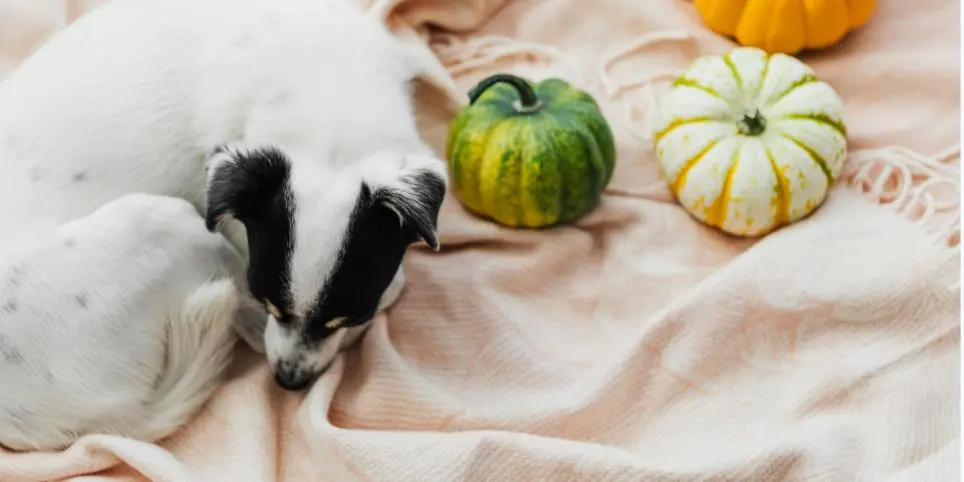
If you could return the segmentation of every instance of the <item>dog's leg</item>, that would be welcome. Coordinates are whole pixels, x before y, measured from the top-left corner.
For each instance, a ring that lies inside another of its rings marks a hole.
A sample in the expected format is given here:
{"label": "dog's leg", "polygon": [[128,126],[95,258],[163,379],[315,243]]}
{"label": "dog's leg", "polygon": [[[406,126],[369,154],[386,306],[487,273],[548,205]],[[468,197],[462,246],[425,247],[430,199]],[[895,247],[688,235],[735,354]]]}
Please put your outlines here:
{"label": "dog's leg", "polygon": [[267,317],[262,306],[250,296],[246,289],[242,291],[242,297],[241,308],[237,317],[235,325],[235,330],[238,335],[252,350],[259,354],[265,354],[264,333],[267,322]]}
{"label": "dog's leg", "polygon": [[[264,333],[267,322],[267,316],[263,306],[250,295],[246,279],[246,272],[247,260],[242,258],[240,263],[230,263],[233,269],[232,276],[240,296],[239,303],[239,308],[234,328],[238,336],[251,348],[259,354],[265,354]],[[235,245],[228,237],[226,242]]]}
{"label": "dog's leg", "polygon": [[240,306],[241,296],[232,279],[225,278],[200,285],[168,316],[165,362],[149,400],[134,423],[128,423],[124,429],[110,428],[106,429],[125,436],[148,441],[155,441],[165,437],[185,423],[199,410],[218,386],[219,379],[231,359],[231,351],[235,338],[234,324],[230,322],[236,315]]}
{"label": "dog's leg", "polygon": [[242,260],[221,236],[208,233],[194,208],[182,200],[158,196],[132,195],[116,199],[88,216],[60,227],[24,250],[4,253],[0,280],[0,444],[16,449],[60,449],[88,433],[109,433],[150,441],[165,437],[189,419],[213,393],[228,362],[235,339],[234,326],[242,295],[231,274],[242,268]]}

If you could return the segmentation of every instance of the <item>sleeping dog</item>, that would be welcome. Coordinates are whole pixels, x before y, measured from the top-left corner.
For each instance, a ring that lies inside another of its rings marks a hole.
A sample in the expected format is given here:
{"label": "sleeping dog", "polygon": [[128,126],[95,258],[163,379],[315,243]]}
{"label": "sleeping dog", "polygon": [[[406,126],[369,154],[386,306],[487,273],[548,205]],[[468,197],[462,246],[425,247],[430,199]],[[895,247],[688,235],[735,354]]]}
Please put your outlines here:
{"label": "sleeping dog", "polygon": [[352,0],[114,0],[77,21],[42,48],[0,84],[0,412],[0,444],[17,449],[64,447],[86,433],[111,433],[152,441],[170,434],[205,402],[225,368],[236,332],[268,358],[278,384],[287,389],[302,389],[326,369],[340,348],[359,335],[376,312],[394,302],[404,282],[400,264],[408,246],[418,241],[438,250],[437,219],[446,188],[445,168],[417,133],[409,84],[419,73],[418,64],[374,16],[361,11]]}

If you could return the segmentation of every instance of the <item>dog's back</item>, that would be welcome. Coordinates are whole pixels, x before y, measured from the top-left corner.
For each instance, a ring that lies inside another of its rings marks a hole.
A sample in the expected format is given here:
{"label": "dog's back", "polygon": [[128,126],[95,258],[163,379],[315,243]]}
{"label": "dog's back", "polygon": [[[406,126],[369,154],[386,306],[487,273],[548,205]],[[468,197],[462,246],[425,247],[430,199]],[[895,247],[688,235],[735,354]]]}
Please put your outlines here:
{"label": "dog's back", "polygon": [[355,154],[337,146],[363,147],[384,144],[387,137],[415,138],[404,80],[414,75],[383,28],[346,0],[115,0],[83,17],[37,52],[0,84],[0,208],[0,217],[18,229],[0,235],[0,249],[16,240],[31,240],[36,232],[89,213],[98,206],[127,193],[142,192],[183,197],[202,210],[204,199],[204,154],[215,145],[243,137],[284,145],[287,131],[314,130],[311,149],[332,151],[332,160]]}

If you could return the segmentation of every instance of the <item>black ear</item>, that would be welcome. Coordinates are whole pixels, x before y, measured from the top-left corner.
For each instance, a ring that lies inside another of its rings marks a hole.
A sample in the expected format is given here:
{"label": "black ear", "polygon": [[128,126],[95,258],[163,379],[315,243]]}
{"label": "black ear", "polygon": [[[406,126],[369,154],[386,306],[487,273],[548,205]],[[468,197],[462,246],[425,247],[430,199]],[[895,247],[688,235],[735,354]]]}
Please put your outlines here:
{"label": "black ear", "polygon": [[222,220],[231,217],[247,225],[249,221],[265,211],[286,204],[284,197],[288,191],[290,170],[290,163],[284,153],[273,147],[250,149],[233,149],[225,147],[219,147],[214,151],[207,164],[207,209],[205,222],[208,230],[215,231]]}
{"label": "black ear", "polygon": [[440,247],[437,231],[438,215],[446,192],[446,180],[441,174],[429,169],[418,169],[401,176],[399,185],[387,187],[380,187],[372,192],[373,202],[381,204],[397,214],[403,228],[410,231],[416,239],[420,239],[426,242],[433,250],[438,251]]}

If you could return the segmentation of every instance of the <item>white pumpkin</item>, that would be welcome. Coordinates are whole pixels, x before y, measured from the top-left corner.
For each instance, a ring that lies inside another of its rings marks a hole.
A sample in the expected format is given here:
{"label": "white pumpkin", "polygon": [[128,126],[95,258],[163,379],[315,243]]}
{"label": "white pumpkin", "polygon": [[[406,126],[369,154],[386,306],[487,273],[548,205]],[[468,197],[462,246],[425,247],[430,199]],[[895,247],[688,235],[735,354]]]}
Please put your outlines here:
{"label": "white pumpkin", "polygon": [[847,151],[842,100],[827,83],[818,80],[810,67],[793,57],[783,54],[770,55],[756,48],[742,47],[725,54],[700,57],[676,80],[668,94],[659,104],[654,125],[655,148],[662,173],[680,204],[697,219],[731,234],[750,236],[761,235],[807,216],[821,204],[842,170]]}

